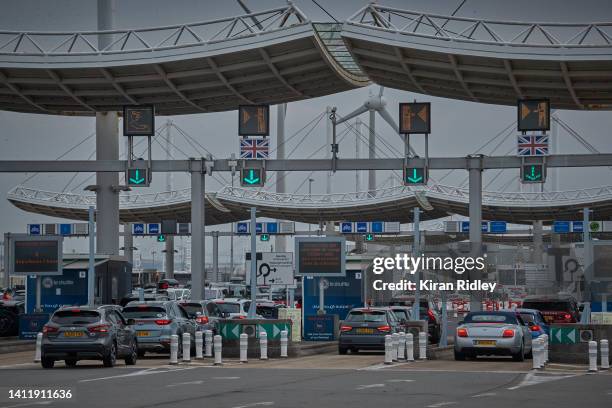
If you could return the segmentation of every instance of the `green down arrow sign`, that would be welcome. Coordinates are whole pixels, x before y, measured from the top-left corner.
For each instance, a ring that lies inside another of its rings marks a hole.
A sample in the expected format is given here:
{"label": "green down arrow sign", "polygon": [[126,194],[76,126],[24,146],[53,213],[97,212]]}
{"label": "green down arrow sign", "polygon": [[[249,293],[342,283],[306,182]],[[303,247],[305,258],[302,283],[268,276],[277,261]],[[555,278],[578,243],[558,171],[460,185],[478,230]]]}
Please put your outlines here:
{"label": "green down arrow sign", "polygon": [[404,175],[405,185],[416,184],[425,184],[425,168],[405,168],[404,171],[405,177]]}
{"label": "green down arrow sign", "polygon": [[143,186],[147,184],[147,172],[146,170],[134,169],[129,169],[128,172],[128,185],[139,186]]}

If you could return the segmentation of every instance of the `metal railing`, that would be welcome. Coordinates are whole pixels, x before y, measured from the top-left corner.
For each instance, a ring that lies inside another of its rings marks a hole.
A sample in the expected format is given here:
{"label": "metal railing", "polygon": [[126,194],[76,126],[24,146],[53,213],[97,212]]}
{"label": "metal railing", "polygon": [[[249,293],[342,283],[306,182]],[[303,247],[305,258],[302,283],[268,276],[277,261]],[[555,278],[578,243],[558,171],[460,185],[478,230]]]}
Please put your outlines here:
{"label": "metal railing", "polygon": [[393,32],[443,40],[516,46],[553,47],[612,47],[612,22],[578,23],[530,22],[489,20],[434,14],[400,9],[371,3],[358,11],[346,20],[348,24],[375,28]]}
{"label": "metal railing", "polygon": [[[34,55],[39,56],[92,55],[125,53],[161,50],[209,44],[239,38],[257,35],[261,33],[285,29],[290,26],[309,23],[307,18],[293,3],[283,7],[214,20],[183,24],[124,30],[64,32],[40,31],[14,31],[0,30],[0,55]],[[101,48],[97,45],[100,40],[105,40],[102,44],[109,44]]]}
{"label": "metal railing", "polygon": [[[469,189],[437,184],[432,184],[419,190],[405,186],[396,186],[372,191],[326,194],[295,194],[268,192],[263,190],[226,186],[216,193],[209,193],[209,195],[219,200],[266,205],[286,205],[305,208],[318,208],[344,206],[376,205],[378,203],[416,196],[414,191],[424,191],[429,198],[437,198],[464,203],[469,202]],[[585,189],[554,192],[483,192],[482,199],[484,205],[500,205],[516,207],[524,206],[581,205],[586,203],[612,200],[612,185]],[[8,192],[8,198],[17,201],[53,206],[63,205],[75,208],[86,208],[91,205],[95,205],[95,195],[51,192],[17,186]],[[120,194],[120,208],[136,208],[162,206],[190,202],[192,191],[188,188],[175,191],[139,194]]]}

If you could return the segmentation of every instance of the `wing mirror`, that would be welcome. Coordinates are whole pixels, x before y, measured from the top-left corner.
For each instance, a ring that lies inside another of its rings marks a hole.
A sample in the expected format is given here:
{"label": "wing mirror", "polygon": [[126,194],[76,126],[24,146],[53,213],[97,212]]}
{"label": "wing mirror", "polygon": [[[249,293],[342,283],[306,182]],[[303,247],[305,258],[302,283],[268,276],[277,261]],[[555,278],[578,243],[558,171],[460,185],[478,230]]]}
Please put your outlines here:
{"label": "wing mirror", "polygon": [[129,319],[127,319],[127,325],[135,325],[135,320],[131,318]]}

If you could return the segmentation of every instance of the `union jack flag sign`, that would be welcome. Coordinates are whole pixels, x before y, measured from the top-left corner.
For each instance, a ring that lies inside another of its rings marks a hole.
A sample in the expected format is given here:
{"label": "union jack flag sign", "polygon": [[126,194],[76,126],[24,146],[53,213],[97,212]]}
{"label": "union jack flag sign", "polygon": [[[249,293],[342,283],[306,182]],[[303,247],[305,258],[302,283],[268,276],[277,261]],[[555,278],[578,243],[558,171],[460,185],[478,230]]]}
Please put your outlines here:
{"label": "union jack flag sign", "polygon": [[518,156],[544,156],[549,154],[549,136],[545,135],[518,135]]}
{"label": "union jack flag sign", "polygon": [[269,158],[269,139],[265,138],[261,138],[243,137],[240,141],[240,159],[265,159]]}

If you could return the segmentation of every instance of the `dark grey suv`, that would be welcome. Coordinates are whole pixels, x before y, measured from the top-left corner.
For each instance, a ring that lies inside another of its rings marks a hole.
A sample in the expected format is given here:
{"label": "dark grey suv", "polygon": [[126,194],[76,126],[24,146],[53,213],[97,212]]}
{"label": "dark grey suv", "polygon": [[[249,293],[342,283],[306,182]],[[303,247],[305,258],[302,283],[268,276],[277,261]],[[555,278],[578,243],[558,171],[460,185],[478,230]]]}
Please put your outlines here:
{"label": "dark grey suv", "polygon": [[134,329],[121,313],[113,308],[101,307],[97,308],[81,307],[64,307],[54,312],[48,323],[44,326],[41,353],[41,363],[44,368],[52,368],[56,360],[65,360],[65,364],[70,367],[76,366],[78,360],[87,359],[95,359],[102,360],[105,367],[110,367],[114,366],[118,358],[123,358],[128,366],[137,363],[137,339]]}

